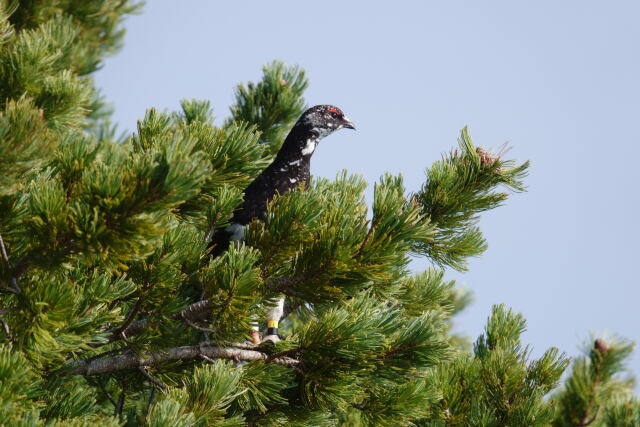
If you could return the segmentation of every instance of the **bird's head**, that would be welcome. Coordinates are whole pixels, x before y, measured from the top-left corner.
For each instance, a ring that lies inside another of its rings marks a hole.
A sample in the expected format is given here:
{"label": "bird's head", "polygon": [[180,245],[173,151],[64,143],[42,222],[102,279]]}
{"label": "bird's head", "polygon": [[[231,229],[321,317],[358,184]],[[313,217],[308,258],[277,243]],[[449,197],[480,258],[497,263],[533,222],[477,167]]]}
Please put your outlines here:
{"label": "bird's head", "polygon": [[339,129],[346,128],[355,130],[355,126],[343,113],[339,108],[331,105],[317,105],[306,110],[299,119],[297,124],[302,125],[318,134],[318,137],[322,138]]}

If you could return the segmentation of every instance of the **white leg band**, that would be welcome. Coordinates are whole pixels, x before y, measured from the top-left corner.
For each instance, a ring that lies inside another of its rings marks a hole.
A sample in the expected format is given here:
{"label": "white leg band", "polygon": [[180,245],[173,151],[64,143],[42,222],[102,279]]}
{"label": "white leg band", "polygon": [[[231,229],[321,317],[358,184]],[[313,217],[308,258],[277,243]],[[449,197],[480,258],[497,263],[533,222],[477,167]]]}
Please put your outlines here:
{"label": "white leg band", "polygon": [[283,314],[284,310],[284,297],[277,298],[276,305],[269,307],[266,311],[267,321],[274,321],[279,322]]}

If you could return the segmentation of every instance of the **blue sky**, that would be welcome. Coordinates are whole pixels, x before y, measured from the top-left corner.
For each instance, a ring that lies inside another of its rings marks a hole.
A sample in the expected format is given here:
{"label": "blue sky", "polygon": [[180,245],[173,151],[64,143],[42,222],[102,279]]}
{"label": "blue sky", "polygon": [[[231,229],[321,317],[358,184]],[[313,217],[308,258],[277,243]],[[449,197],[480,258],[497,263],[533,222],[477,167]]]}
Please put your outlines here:
{"label": "blue sky", "polygon": [[[115,119],[122,129],[133,129],[148,107],[177,110],[180,98],[210,99],[220,120],[227,116],[236,83],[259,79],[262,65],[276,58],[306,68],[311,84],[305,96],[309,105],[328,103],[339,105],[358,127],[357,132],[340,132],[325,140],[313,156],[312,174],[331,177],[343,169],[362,174],[371,184],[386,171],[404,174],[408,190],[418,190],[424,179],[424,169],[455,145],[460,128],[468,124],[475,143],[490,148],[509,142],[513,147],[508,156],[532,161],[527,193],[514,195],[505,206],[484,215],[480,224],[490,245],[484,257],[472,260],[468,274],[449,272],[448,276],[474,292],[475,302],[457,320],[457,330],[474,338],[481,332],[492,304],[502,303],[524,314],[529,323],[523,341],[532,345],[534,356],[553,345],[574,356],[591,331],[618,335],[640,342],[640,293],[636,266],[640,263],[639,183],[640,105],[640,3],[632,1],[519,1],[433,1],[267,2],[190,0],[181,2],[150,0],[141,14],[128,19],[124,50],[107,61],[95,79],[115,108]],[[640,376],[640,358],[637,351],[629,367]],[[416,271],[429,266],[421,259],[413,264]]]}

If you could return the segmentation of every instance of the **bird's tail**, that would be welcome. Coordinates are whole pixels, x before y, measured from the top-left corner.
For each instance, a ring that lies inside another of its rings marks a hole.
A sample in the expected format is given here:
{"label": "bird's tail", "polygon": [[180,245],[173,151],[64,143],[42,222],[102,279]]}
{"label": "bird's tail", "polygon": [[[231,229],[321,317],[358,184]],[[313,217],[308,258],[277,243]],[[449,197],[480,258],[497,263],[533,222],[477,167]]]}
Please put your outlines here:
{"label": "bird's tail", "polygon": [[231,233],[222,228],[214,231],[212,236],[209,242],[208,247],[210,249],[210,253],[213,258],[217,257],[221,255],[229,248],[231,239]]}

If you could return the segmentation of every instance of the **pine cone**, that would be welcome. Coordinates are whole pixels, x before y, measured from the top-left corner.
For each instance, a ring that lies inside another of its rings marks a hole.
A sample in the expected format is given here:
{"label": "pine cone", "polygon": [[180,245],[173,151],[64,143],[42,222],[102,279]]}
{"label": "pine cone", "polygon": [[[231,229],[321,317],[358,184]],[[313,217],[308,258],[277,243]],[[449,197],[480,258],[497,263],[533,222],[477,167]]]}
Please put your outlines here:
{"label": "pine cone", "polygon": [[609,349],[609,346],[603,339],[599,338],[595,340],[594,346],[595,350],[596,350],[603,356],[606,354]]}
{"label": "pine cone", "polygon": [[[476,151],[478,154],[480,158],[480,162],[482,166],[488,166],[493,164],[494,163],[499,160],[498,156],[494,157],[487,151],[484,148],[480,147],[476,147]],[[500,168],[497,168],[495,172],[500,173]]]}
{"label": "pine cone", "polygon": [[492,157],[489,152],[487,152],[484,148],[480,147],[476,147],[476,151],[480,157],[481,164],[484,166],[487,165],[494,163],[497,159],[497,158]]}

